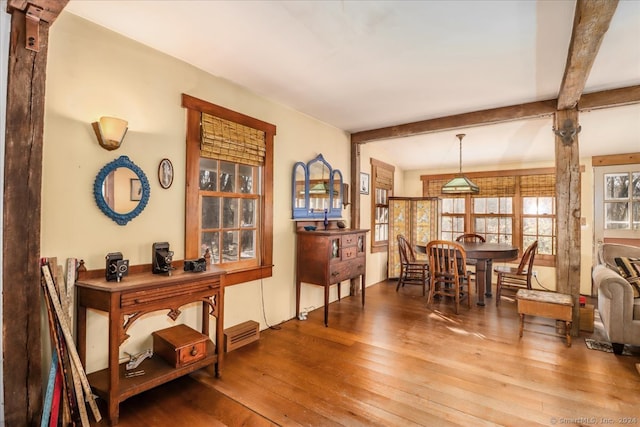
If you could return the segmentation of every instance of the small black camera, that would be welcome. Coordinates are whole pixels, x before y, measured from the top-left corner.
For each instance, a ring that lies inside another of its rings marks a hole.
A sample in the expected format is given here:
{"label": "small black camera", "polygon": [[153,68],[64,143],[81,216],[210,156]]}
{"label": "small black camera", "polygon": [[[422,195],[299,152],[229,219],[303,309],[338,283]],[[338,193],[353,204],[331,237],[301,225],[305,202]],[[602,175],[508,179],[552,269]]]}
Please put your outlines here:
{"label": "small black camera", "polygon": [[200,258],[196,260],[185,260],[184,263],[184,271],[198,272],[202,272],[206,271],[206,265],[207,267],[206,259],[204,258]]}
{"label": "small black camera", "polygon": [[107,281],[115,281],[119,282],[124,276],[128,275],[129,264],[129,260],[123,259],[122,253],[118,252],[108,253],[106,256],[106,263],[105,276]]}
{"label": "small black camera", "polygon": [[167,273],[171,276],[171,272],[174,268],[172,266],[172,260],[174,252],[169,250],[169,242],[157,242],[152,244],[152,272],[155,274],[160,274]]}

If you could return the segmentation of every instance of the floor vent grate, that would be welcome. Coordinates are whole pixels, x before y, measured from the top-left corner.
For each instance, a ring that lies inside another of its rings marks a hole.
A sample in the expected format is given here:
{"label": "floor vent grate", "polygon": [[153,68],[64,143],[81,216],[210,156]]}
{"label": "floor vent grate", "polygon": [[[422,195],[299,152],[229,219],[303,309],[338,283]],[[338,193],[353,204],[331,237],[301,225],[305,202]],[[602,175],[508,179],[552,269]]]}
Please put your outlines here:
{"label": "floor vent grate", "polygon": [[247,321],[224,330],[225,352],[229,352],[255,341],[259,339],[259,323],[255,321]]}

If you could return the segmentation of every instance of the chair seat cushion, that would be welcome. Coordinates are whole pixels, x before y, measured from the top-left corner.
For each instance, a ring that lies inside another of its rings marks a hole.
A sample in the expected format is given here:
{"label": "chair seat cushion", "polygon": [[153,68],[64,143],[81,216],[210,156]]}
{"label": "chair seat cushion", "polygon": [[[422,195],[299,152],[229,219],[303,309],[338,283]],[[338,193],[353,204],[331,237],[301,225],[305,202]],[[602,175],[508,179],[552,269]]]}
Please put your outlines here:
{"label": "chair seat cushion", "polygon": [[636,320],[640,320],[640,298],[634,298],[633,313],[633,319]]}

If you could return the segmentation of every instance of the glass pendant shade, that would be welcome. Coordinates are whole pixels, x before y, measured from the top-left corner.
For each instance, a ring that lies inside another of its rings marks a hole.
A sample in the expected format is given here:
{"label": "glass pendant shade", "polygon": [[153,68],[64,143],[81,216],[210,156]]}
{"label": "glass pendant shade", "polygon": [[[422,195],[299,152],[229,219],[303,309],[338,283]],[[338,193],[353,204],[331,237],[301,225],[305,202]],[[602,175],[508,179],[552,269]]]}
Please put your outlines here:
{"label": "glass pendant shade", "polygon": [[469,179],[462,174],[462,140],[465,134],[459,134],[455,136],[459,139],[460,161],[460,169],[459,175],[455,177],[444,185],[441,189],[441,194],[478,194],[480,190],[478,186]]}
{"label": "glass pendant shade", "polygon": [[441,189],[441,194],[477,194],[480,190],[478,186],[466,177],[463,175],[454,178],[444,185]]}

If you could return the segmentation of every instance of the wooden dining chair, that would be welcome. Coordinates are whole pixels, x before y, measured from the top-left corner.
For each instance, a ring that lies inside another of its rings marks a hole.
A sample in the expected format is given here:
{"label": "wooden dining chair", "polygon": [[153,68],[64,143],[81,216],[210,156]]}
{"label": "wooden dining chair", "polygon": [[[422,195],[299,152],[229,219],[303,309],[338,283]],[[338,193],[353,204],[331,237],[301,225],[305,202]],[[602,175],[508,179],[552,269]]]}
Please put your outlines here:
{"label": "wooden dining chair", "polygon": [[[486,243],[486,239],[481,235],[473,233],[468,233],[460,235],[456,238],[456,242],[482,243]],[[472,281],[476,282],[476,274],[475,267],[478,261],[474,259],[467,259],[467,266],[474,266],[474,270],[469,271],[469,277]]]}
{"label": "wooden dining chair", "polygon": [[496,306],[500,305],[502,293],[504,289],[515,292],[520,289],[532,289],[531,282],[533,264],[538,245],[537,239],[526,249],[520,262],[517,268],[504,266],[495,266],[494,271],[497,275],[496,298]]}
{"label": "wooden dining chair", "polygon": [[396,291],[398,291],[400,287],[404,287],[405,284],[422,286],[423,296],[425,296],[429,280],[429,264],[428,260],[421,260],[416,258],[414,249],[403,235],[399,234],[397,238],[401,269]]}
{"label": "wooden dining chair", "polygon": [[455,302],[455,313],[458,314],[461,299],[466,298],[468,308],[471,309],[471,299],[468,275],[466,268],[466,254],[464,249],[459,243],[445,240],[434,240],[427,244],[426,251],[429,258],[429,265],[431,277],[429,295],[427,303],[431,303],[437,295],[445,297],[453,297]]}

